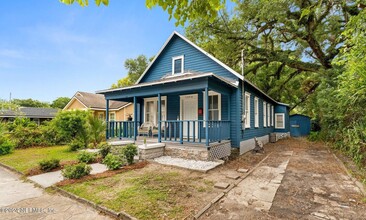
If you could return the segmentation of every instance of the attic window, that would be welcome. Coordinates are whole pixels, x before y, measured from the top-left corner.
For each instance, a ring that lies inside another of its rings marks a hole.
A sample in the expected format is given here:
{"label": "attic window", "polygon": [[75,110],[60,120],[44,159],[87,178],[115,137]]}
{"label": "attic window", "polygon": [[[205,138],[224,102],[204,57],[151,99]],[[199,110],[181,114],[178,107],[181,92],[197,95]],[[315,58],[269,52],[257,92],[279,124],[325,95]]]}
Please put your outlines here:
{"label": "attic window", "polygon": [[181,56],[173,57],[172,60],[172,75],[177,74],[182,74],[184,71],[184,57],[183,55]]}

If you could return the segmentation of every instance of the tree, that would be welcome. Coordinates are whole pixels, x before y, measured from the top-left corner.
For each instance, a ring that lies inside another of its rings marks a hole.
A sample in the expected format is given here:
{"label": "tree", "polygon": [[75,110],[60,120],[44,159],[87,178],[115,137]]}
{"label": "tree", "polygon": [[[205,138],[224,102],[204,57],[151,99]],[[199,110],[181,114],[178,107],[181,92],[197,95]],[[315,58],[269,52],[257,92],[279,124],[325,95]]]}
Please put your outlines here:
{"label": "tree", "polygon": [[30,98],[28,99],[14,99],[13,98],[12,103],[18,105],[22,107],[39,107],[39,108],[43,107],[47,108],[45,107],[50,107],[48,103],[39,101],[38,100],[34,100]]}
{"label": "tree", "polygon": [[153,58],[153,57],[148,60],[146,56],[144,55],[139,55],[137,58],[133,59],[127,59],[124,64],[124,66],[128,71],[128,72],[127,76],[119,80],[118,81],[117,83],[112,85],[111,87],[114,88],[118,88],[133,85],[140,77],[147,67],[149,63]]}
{"label": "tree", "polygon": [[59,97],[53,101],[50,106],[50,107],[55,108],[63,109],[68,103],[70,100],[70,98],[66,97]]}
{"label": "tree", "polygon": [[315,93],[324,78],[335,78],[339,67],[331,63],[339,53],[339,48],[344,42],[342,32],[350,18],[358,14],[360,10],[355,2],[335,1],[299,1],[295,0],[289,1],[250,0],[238,2],[235,8],[230,14],[224,10],[220,11],[220,16],[212,22],[204,18],[200,18],[190,23],[186,30],[188,37],[228,65],[239,71],[241,64],[241,49],[245,53],[245,77],[253,82],[266,92],[278,100],[290,103],[292,108],[305,105],[307,100]]}
{"label": "tree", "polygon": [[[60,0],[60,2],[61,2],[68,5],[73,4],[75,2],[76,2],[81,6],[88,6],[89,2],[88,0]],[[108,6],[109,2],[109,0],[95,0],[95,4],[100,7],[101,3],[106,6]]]}
{"label": "tree", "polygon": [[[165,11],[169,12],[169,21],[173,16],[176,20],[176,26],[180,25],[184,26],[187,21],[191,22],[198,18],[206,19],[212,21],[217,17],[218,11],[224,7],[226,0],[207,0],[203,1],[181,0],[174,1],[170,0],[146,0],[146,6],[150,9],[154,7],[159,6]],[[60,0],[60,2],[68,5],[72,4],[76,2],[81,6],[88,6],[88,0]],[[95,5],[100,6],[102,2],[107,7],[109,3],[109,0],[95,0]],[[233,0],[231,1],[237,1]]]}
{"label": "tree", "polygon": [[16,104],[2,99],[0,99],[0,114],[2,114],[1,111],[8,110],[16,110],[20,107]]}

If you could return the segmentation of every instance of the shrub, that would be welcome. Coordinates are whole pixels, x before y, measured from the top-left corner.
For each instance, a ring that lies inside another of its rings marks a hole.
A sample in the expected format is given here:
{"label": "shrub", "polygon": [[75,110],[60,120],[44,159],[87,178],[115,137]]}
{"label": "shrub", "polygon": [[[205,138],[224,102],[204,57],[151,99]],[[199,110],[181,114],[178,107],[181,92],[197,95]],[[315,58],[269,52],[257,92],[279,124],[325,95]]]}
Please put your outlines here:
{"label": "shrub", "polygon": [[65,178],[72,179],[78,179],[84,176],[89,175],[91,170],[92,170],[91,166],[84,163],[81,163],[79,164],[67,166],[62,170],[62,174]]}
{"label": "shrub", "polygon": [[60,167],[60,160],[58,159],[47,159],[49,160],[44,160],[39,162],[40,169],[44,171],[48,172],[56,168]]}
{"label": "shrub", "polygon": [[111,147],[110,145],[107,144],[109,143],[103,142],[99,144],[98,147],[100,150],[99,152],[102,157],[103,158],[104,158],[110,153]]}
{"label": "shrub", "polygon": [[122,153],[126,159],[128,163],[128,164],[132,164],[134,161],[134,155],[135,157],[138,153],[137,146],[133,144],[130,144],[126,145],[126,146],[122,148]]}
{"label": "shrub", "polygon": [[54,120],[55,125],[58,129],[61,138],[69,142],[77,138],[77,139],[81,140],[85,147],[88,145],[88,128],[87,119],[90,112],[86,111],[78,110],[74,110],[76,111],[62,111],[57,114]]}
{"label": "shrub", "polygon": [[120,168],[123,164],[123,162],[121,158],[117,156],[110,153],[104,158],[103,162],[107,167],[110,170],[115,170]]}
{"label": "shrub", "polygon": [[91,163],[95,161],[96,161],[96,154],[94,153],[92,153],[84,151],[80,153],[79,153],[77,157],[78,161],[80,162],[87,163]]}
{"label": "shrub", "polygon": [[1,138],[0,143],[0,155],[5,155],[10,153],[14,150],[15,144],[9,140],[5,138]]}
{"label": "shrub", "polygon": [[80,140],[79,139],[75,139],[70,143],[69,147],[69,151],[76,151],[85,147],[84,143]]}
{"label": "shrub", "polygon": [[106,126],[104,121],[99,119],[100,118],[96,117],[92,114],[91,113],[88,117],[87,121],[88,123],[88,132],[91,143],[94,145],[94,148],[105,139],[105,132]]}

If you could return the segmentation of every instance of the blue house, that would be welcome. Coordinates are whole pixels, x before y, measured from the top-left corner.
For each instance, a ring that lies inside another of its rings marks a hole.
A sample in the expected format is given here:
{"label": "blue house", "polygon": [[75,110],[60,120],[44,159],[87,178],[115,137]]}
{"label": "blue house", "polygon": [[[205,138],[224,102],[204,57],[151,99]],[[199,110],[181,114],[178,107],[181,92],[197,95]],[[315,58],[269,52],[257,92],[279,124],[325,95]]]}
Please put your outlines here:
{"label": "blue house", "polygon": [[289,112],[288,105],[278,102],[266,94],[238,73],[199,47],[177,32],[173,32],[135,85],[122,88],[101,90],[96,92],[105,96],[107,109],[109,101],[114,100],[132,102],[134,106],[133,121],[108,121],[107,138],[130,138],[141,141],[142,127],[147,124],[151,127],[150,132],[158,143],[165,143],[166,147],[175,146],[204,149],[208,152],[210,158],[218,158],[229,155],[232,148],[239,148],[241,155],[254,147],[254,137],[268,143],[270,133],[276,133],[282,136],[289,133]]}

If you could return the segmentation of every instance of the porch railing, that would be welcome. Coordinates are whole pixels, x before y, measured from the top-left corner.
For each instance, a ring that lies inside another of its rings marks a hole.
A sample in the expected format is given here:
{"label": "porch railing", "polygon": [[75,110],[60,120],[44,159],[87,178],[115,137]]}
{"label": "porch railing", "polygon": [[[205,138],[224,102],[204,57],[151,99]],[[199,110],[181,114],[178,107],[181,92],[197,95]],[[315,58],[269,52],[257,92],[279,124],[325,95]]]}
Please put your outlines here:
{"label": "porch railing", "polygon": [[[200,120],[167,120],[165,121],[161,121],[161,141],[165,141],[178,142],[182,144],[185,142],[196,143],[207,143],[206,140],[208,140],[208,143],[219,142],[223,140],[230,140],[230,121],[226,120],[212,120],[208,121]],[[134,138],[134,121],[108,121],[107,124],[107,138],[117,138],[121,139],[125,138],[132,139]],[[157,128],[154,128],[151,132],[152,135],[157,135]],[[208,135],[206,138],[206,128],[208,125]],[[136,135],[140,135],[137,132]],[[136,124],[139,125],[139,122]]]}
{"label": "porch railing", "polygon": [[118,139],[127,138],[134,138],[134,121],[111,121],[107,122],[107,131],[108,137],[106,138],[120,138]]}
{"label": "porch railing", "polygon": [[[227,140],[230,139],[230,121],[223,120],[211,121],[206,122],[203,120],[168,120],[164,121],[161,121],[161,141],[170,141],[184,143],[184,142],[201,143],[205,143],[207,139],[209,143],[215,142],[219,142],[223,140]],[[206,126],[208,126],[208,137],[206,137]]]}

